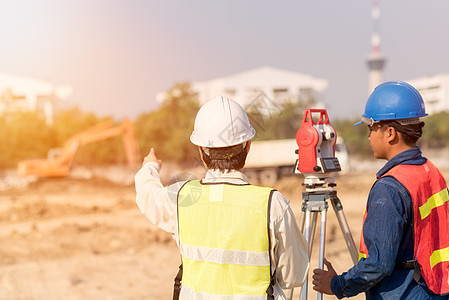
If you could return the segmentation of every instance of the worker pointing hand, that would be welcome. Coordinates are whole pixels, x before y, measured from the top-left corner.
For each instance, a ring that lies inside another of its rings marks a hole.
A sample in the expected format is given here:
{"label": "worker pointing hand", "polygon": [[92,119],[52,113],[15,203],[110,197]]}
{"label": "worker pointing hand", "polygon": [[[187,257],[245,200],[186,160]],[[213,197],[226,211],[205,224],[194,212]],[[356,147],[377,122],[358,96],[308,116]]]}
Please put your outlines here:
{"label": "worker pointing hand", "polygon": [[144,165],[149,162],[156,162],[159,166],[160,168],[162,165],[162,160],[160,160],[156,157],[154,148],[151,148],[149,154],[144,158],[143,165]]}
{"label": "worker pointing hand", "polygon": [[316,269],[312,272],[314,273],[313,278],[313,289],[319,292],[327,294],[332,295],[334,294],[331,289],[331,281],[333,277],[337,275],[331,263],[324,258],[324,261],[323,261],[326,266],[328,270]]}
{"label": "worker pointing hand", "polygon": [[250,144],[256,133],[250,123],[247,115],[242,106],[229,98],[218,96],[205,103],[198,111],[190,140],[198,149],[200,157],[207,171],[203,179],[196,179],[176,182],[166,186],[162,184],[156,162],[159,166],[163,163],[158,160],[153,148],[144,160],[144,165],[135,176],[136,190],[136,202],[142,213],[156,226],[172,234],[180,250],[182,264],[174,282],[173,299],[276,299],[287,300],[283,290],[301,286],[305,281],[309,265],[307,243],[298,226],[288,200],[278,191],[270,187],[252,185],[242,172],[250,149]]}

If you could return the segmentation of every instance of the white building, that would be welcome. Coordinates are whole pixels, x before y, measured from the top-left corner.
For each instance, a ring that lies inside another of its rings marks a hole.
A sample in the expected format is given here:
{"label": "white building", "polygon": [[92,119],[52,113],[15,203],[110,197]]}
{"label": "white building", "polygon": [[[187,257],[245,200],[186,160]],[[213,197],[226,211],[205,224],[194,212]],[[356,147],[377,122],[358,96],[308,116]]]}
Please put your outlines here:
{"label": "white building", "polygon": [[444,74],[439,74],[431,76],[421,77],[406,81],[419,91],[423,98],[425,104],[426,112],[430,114],[436,113],[442,111],[449,111],[449,72]]}
{"label": "white building", "polygon": [[247,108],[256,102],[265,101],[266,109],[270,109],[269,105],[275,106],[283,103],[286,101],[305,101],[316,100],[315,108],[323,108],[322,100],[323,94],[328,85],[327,80],[313,77],[305,74],[268,67],[262,67],[220,78],[207,81],[191,83],[193,90],[198,93],[198,97],[201,104],[218,95],[226,96],[236,101],[244,107]]}
{"label": "white building", "polygon": [[63,101],[67,100],[72,93],[72,88],[69,86],[56,86],[52,83],[46,80],[31,78],[0,73],[0,114],[15,111],[41,111],[44,113],[47,124],[52,124],[53,120],[53,116],[55,109],[61,106]]}

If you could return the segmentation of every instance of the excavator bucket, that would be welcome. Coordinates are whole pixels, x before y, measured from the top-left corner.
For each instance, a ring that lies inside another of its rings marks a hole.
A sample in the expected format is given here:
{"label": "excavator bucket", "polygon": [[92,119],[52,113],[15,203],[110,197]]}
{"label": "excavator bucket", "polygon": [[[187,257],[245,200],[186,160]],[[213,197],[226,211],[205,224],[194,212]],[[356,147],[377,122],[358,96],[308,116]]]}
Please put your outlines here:
{"label": "excavator bucket", "polygon": [[32,159],[30,160],[26,160],[18,162],[18,171],[19,175],[32,175],[40,177],[62,177],[67,176],[70,172],[70,166],[60,164],[56,161],[49,160],[45,159]]}

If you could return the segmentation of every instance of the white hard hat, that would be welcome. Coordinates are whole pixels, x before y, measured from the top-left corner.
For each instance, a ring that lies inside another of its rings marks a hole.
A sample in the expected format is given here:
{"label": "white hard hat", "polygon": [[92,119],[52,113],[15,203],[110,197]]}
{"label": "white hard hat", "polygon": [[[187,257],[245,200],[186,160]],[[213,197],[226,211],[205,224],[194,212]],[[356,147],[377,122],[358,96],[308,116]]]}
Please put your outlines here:
{"label": "white hard hat", "polygon": [[244,110],[237,102],[222,96],[217,96],[204,104],[199,110],[195,119],[194,130],[191,135],[190,139],[192,143],[198,146],[210,148],[217,148],[233,146],[244,143],[254,137],[255,133],[255,129],[251,126],[247,116]]}

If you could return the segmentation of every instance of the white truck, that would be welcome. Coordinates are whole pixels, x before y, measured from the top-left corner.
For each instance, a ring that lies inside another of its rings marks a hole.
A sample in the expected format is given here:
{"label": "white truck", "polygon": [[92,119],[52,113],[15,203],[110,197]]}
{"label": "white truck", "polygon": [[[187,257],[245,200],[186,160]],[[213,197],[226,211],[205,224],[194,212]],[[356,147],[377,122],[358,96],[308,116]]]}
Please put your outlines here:
{"label": "white truck", "polygon": [[[298,156],[295,152],[298,148],[296,141],[296,139],[281,139],[279,140],[257,141],[252,142],[250,151],[246,160],[244,171],[245,175],[249,178],[251,182],[258,182],[259,184],[270,185],[275,183],[281,177],[294,174],[294,167]],[[342,138],[338,137],[336,146],[335,147],[335,155],[338,159],[340,163],[342,171],[339,173],[343,174],[348,171],[348,155],[346,147]]]}

